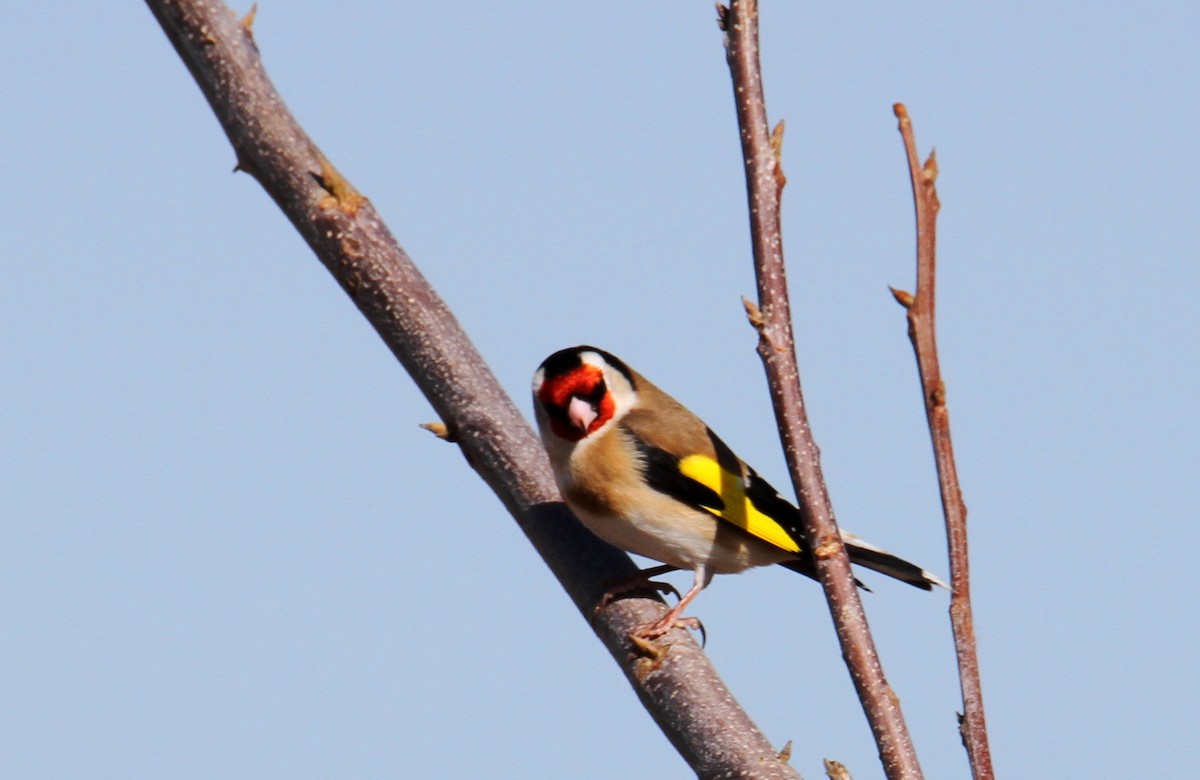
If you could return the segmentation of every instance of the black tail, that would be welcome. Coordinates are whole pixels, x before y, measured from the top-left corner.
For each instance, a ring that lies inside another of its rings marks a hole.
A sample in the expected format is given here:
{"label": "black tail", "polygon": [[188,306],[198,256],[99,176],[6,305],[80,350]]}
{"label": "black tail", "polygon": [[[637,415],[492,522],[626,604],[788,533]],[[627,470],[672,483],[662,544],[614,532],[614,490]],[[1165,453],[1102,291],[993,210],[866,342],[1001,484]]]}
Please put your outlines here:
{"label": "black tail", "polygon": [[[934,585],[948,589],[947,584],[931,573],[914,564],[843,531],[842,536],[850,560],[854,563],[879,572],[926,591],[931,590]],[[817,579],[814,565],[808,557],[782,562],[780,565],[814,579]],[[866,586],[856,580],[860,587],[870,591]]]}

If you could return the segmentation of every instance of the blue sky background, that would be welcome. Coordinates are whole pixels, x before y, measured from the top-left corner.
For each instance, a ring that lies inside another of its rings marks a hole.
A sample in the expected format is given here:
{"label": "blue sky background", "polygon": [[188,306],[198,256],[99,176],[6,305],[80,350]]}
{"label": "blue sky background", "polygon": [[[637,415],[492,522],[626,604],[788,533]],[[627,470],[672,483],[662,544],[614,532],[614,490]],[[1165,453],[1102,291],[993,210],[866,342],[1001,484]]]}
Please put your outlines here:
{"label": "blue sky background", "polygon": [[[231,172],[235,157],[196,87],[143,4],[75,2],[14,5],[0,31],[0,128],[5,160],[0,345],[0,775],[13,778],[686,777],[688,772],[509,517],[455,451],[416,427],[434,415],[377,337],[251,178]],[[912,206],[892,102],[908,104],[923,152],[936,145],[940,164],[940,345],[972,538],[976,617],[995,764],[1002,777],[1188,777],[1197,765],[1197,358],[1200,352],[1199,6],[1193,3],[825,4],[765,3],[764,68],[771,119],[787,119],[785,228],[803,380],[838,517],[844,526],[944,574],[947,565],[934,475],[904,320],[886,285],[913,286]],[[550,350],[586,341],[616,352],[694,409],[771,482],[787,483],[742,296],[753,293],[742,176],[729,81],[711,3],[272,3],[261,5],[255,32],[274,82],[328,156],[374,202],[525,411],[530,373]],[[807,777],[819,777],[821,756],[845,761],[859,780],[881,776],[817,586],[779,568],[719,579],[694,605],[709,631],[708,651],[743,704]],[[868,576],[867,610],[929,778],[967,777],[954,719],[959,702],[944,594],[928,595]]]}

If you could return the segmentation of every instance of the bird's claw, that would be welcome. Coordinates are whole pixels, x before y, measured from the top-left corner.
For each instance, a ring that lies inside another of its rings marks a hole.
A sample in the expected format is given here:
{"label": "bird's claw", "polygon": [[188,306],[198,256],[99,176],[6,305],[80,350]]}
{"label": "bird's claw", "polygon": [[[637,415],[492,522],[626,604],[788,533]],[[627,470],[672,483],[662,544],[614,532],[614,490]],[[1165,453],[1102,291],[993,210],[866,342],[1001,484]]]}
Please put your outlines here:
{"label": "bird's claw", "polygon": [[669,583],[643,579],[618,584],[605,592],[595,608],[597,612],[603,609],[620,597],[631,592],[644,589],[652,590],[667,595],[673,594],[677,599],[682,598],[676,587]]}
{"label": "bird's claw", "polygon": [[651,577],[674,570],[675,567],[665,565],[641,571],[631,576],[619,578],[605,583],[606,589],[593,611],[593,619],[606,607],[623,595],[642,589],[648,589],[666,595],[673,595],[678,599],[682,599],[679,591],[669,583],[652,580]]}
{"label": "bird's claw", "polygon": [[701,648],[706,644],[707,636],[703,623],[697,617],[677,617],[668,612],[663,618],[637,627],[630,632],[629,637],[632,642],[640,648],[665,634],[673,628],[682,628],[687,630],[698,631],[701,635]]}

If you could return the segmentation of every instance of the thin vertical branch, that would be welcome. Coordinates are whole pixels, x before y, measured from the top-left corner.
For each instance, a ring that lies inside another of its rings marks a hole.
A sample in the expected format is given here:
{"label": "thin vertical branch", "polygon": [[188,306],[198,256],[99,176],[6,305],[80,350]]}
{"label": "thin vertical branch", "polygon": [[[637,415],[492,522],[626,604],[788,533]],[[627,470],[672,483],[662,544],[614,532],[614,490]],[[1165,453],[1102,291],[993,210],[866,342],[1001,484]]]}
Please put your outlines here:
{"label": "thin vertical branch", "polygon": [[253,15],[240,22],[220,0],[146,0],[149,7],[204,94],[235,151],[239,169],[250,173],[265,189],[420,387],[446,426],[432,426],[460,447],[468,462],[495,492],[597,633],[660,728],[700,777],[794,778],[798,776],[742,710],[705,655],[690,637],[679,636],[662,659],[647,659],[633,652],[627,635],[634,627],[664,615],[662,602],[640,598],[620,599],[592,619],[593,609],[607,581],[634,572],[632,560],[585,531],[560,502],[546,455],[528,423],[512,403],[453,315],[395,239],[371,203],[337,172],[289,111],[264,70],[252,32]]}
{"label": "thin vertical branch", "polygon": [[753,251],[759,301],[757,306],[746,301],[747,312],[759,335],[757,351],[763,361],[787,461],[804,519],[805,542],[814,553],[816,568],[827,599],[847,666],[874,736],[886,774],[891,780],[922,778],[922,772],[896,696],[887,682],[869,628],[847,555],[842,544],[805,409],[796,361],[781,234],[780,199],[786,180],[780,163],[783,123],[769,132],[759,57],[757,7],[753,0],[736,0],[727,8],[718,6],[732,80],[746,172]]}
{"label": "thin vertical branch", "polygon": [[960,731],[976,780],[990,780],[994,777],[988,742],[971,607],[968,558],[967,514],[956,472],[944,382],[941,375],[936,340],[935,314],[936,266],[936,221],[940,205],[936,190],[937,167],[935,154],[931,153],[925,164],[920,164],[910,118],[904,105],[897,103],[894,108],[906,151],[914,199],[917,229],[917,287],[914,295],[893,289],[894,296],[907,310],[908,332],[916,356],[924,404],[933,447],[946,526],[950,562],[951,584],[950,615],[958,663],[963,702]]}

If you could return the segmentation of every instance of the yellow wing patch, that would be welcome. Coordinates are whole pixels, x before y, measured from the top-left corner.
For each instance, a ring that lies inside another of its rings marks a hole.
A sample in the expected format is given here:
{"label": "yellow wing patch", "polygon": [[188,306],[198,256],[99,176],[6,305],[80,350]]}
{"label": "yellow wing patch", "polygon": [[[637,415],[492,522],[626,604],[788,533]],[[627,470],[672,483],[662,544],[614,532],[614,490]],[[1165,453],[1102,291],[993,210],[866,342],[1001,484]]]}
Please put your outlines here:
{"label": "yellow wing patch", "polygon": [[760,511],[747,496],[741,476],[724,469],[714,459],[701,455],[692,455],[679,460],[679,470],[685,476],[716,492],[724,503],[724,509],[708,508],[715,515],[745,530],[755,536],[777,547],[790,552],[799,552],[799,546],[776,520]]}

